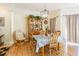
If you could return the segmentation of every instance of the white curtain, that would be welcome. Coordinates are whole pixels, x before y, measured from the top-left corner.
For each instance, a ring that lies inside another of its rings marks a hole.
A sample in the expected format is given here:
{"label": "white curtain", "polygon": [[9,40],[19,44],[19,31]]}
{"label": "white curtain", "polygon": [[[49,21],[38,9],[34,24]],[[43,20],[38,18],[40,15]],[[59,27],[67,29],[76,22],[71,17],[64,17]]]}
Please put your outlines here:
{"label": "white curtain", "polygon": [[79,15],[77,15],[76,26],[76,40],[77,38],[76,42],[79,43]]}
{"label": "white curtain", "polygon": [[68,41],[71,42],[75,43],[79,43],[79,35],[78,37],[79,33],[79,15],[68,15],[67,18],[68,23],[67,21],[68,29]]}

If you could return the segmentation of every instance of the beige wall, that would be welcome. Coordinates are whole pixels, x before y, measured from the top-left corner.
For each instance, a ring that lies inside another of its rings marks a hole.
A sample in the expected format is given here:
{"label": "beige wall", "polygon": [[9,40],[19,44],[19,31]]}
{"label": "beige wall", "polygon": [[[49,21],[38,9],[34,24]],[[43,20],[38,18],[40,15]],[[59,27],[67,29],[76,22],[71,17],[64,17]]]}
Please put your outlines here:
{"label": "beige wall", "polygon": [[30,10],[23,9],[16,8],[12,9],[12,23],[11,21],[12,25],[11,28],[12,26],[11,35],[12,35],[14,31],[19,30],[23,31],[24,33],[28,35],[28,20],[26,18],[29,14],[38,15],[39,15],[39,12]]}
{"label": "beige wall", "polygon": [[12,35],[15,30],[21,30],[25,33],[27,34],[28,32],[27,19],[24,18],[30,14],[37,15],[39,15],[39,12],[34,11],[30,10],[23,9],[15,8],[11,8],[6,6],[0,5],[0,17],[5,17],[5,27],[0,27],[0,34],[3,33],[6,35],[2,38],[3,42],[5,42],[5,44],[9,45],[13,44],[13,40]]}
{"label": "beige wall", "polygon": [[13,10],[13,18],[14,16],[13,23],[13,31],[17,30],[21,30],[26,33],[28,32],[28,22],[27,24],[28,20],[26,18],[29,14],[38,15],[39,15],[39,12],[35,11],[28,10],[24,9],[15,8],[15,10]]}
{"label": "beige wall", "polygon": [[2,42],[3,40],[4,44],[10,44],[11,38],[10,34],[11,34],[10,28],[11,30],[10,25],[11,27],[10,23],[11,24],[10,22],[11,18],[10,17],[10,13],[8,9],[9,8],[4,7],[6,6],[1,6],[0,4],[0,17],[4,17],[5,19],[5,26],[4,27],[0,27],[1,30],[0,33],[5,34],[3,38],[2,37]]}

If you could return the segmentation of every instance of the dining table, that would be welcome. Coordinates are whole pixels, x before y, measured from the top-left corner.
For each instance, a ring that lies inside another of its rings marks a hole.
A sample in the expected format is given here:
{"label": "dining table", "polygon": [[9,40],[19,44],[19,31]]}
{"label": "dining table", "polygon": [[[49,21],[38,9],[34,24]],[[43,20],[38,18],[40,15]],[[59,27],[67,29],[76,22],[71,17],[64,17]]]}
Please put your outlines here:
{"label": "dining table", "polygon": [[[45,46],[50,43],[50,35],[46,36],[47,35],[33,35],[33,37],[36,41],[36,53],[38,53],[40,48],[43,47],[43,51],[44,51],[44,46]],[[44,54],[45,53],[43,53],[43,54]]]}

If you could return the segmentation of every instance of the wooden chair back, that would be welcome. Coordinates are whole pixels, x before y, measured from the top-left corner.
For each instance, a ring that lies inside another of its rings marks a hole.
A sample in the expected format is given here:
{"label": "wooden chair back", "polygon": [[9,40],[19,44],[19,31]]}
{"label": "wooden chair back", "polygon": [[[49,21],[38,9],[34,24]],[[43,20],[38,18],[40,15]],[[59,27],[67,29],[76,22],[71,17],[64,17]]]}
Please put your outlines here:
{"label": "wooden chair back", "polygon": [[50,47],[50,48],[55,47],[57,47],[57,36],[54,32],[53,36],[51,36]]}
{"label": "wooden chair back", "polygon": [[40,31],[37,31],[35,30],[30,33],[33,35],[39,35],[40,33]]}
{"label": "wooden chair back", "polygon": [[43,31],[40,31],[40,35],[45,35],[45,31],[41,30]]}

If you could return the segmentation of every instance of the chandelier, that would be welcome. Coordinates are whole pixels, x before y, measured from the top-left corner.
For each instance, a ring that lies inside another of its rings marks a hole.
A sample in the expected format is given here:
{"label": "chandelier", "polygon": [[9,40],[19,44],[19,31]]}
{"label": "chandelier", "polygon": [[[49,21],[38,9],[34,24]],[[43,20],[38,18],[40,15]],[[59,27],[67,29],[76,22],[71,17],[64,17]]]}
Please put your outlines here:
{"label": "chandelier", "polygon": [[47,18],[49,12],[46,8],[46,5],[44,3],[44,10],[42,11],[40,11],[40,15],[44,18]]}

